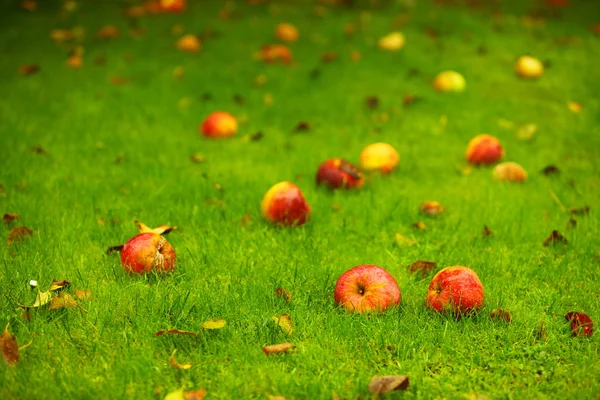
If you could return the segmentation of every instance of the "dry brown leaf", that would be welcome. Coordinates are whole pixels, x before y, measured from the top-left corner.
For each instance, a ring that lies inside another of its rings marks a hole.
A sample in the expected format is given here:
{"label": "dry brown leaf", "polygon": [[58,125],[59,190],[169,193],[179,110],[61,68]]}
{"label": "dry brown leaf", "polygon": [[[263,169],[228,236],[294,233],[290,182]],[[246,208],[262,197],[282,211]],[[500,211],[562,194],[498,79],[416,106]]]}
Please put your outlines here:
{"label": "dry brown leaf", "polygon": [[429,273],[436,268],[437,264],[437,263],[433,262],[423,261],[419,260],[412,263],[408,268],[410,273],[412,274],[418,272],[419,272],[423,275],[425,275]]}
{"label": "dry brown leaf", "polygon": [[576,207],[571,208],[570,213],[573,215],[581,215],[579,216],[587,215],[589,212],[590,208],[589,206],[585,206],[581,208],[574,208]]}
{"label": "dry brown leaf", "polygon": [[262,350],[266,356],[267,355],[281,353],[287,353],[294,349],[295,347],[294,345],[288,342],[285,342],[285,343],[263,346]]}
{"label": "dry brown leaf", "polygon": [[117,27],[113,25],[108,25],[100,28],[96,35],[97,38],[106,39],[111,39],[116,37],[119,35],[119,31]]}
{"label": "dry brown leaf", "polygon": [[435,201],[429,201],[421,204],[419,207],[422,212],[431,215],[437,215],[443,212],[445,209],[439,202]]}
{"label": "dry brown leaf", "polygon": [[9,233],[8,238],[7,245],[10,246],[14,243],[18,242],[22,242],[25,238],[30,237],[31,235],[34,231],[24,226],[19,226],[21,227],[16,227],[12,229]]}
{"label": "dry brown leaf", "polygon": [[70,281],[66,280],[62,280],[58,281],[57,280],[53,280],[49,289],[47,290],[50,291],[56,291],[65,288],[70,285]]}
{"label": "dry brown leaf", "polygon": [[374,96],[368,96],[365,100],[365,101],[367,108],[372,109],[376,109],[379,105],[379,101],[378,97]]}
{"label": "dry brown leaf", "polygon": [[47,308],[50,310],[54,310],[62,308],[78,308],[86,313],[88,311],[79,306],[74,298],[70,294],[66,293],[61,293],[51,298],[49,307]]}
{"label": "dry brown leaf", "polygon": [[490,319],[496,320],[503,321],[507,323],[511,323],[512,321],[512,317],[509,311],[500,308],[497,308],[493,309],[490,315]]}
{"label": "dry brown leaf", "polygon": [[91,298],[91,291],[89,290],[75,290],[74,292],[77,297],[81,300],[90,300]]}
{"label": "dry brown leaf", "polygon": [[40,71],[40,66],[37,64],[25,64],[20,66],[20,71],[21,75],[26,76],[32,75],[35,74]]}
{"label": "dry brown leaf", "polygon": [[309,131],[312,129],[310,124],[308,122],[302,121],[298,123],[294,129],[293,132],[304,132]]}
{"label": "dry brown leaf", "polygon": [[544,240],[543,245],[546,246],[551,245],[555,245],[560,243],[563,244],[567,244],[568,242],[566,238],[556,230],[555,230]]}
{"label": "dry brown leaf", "polygon": [[487,237],[488,236],[489,236],[493,235],[492,231],[486,226],[488,225],[484,225],[483,230],[483,235]]}
{"label": "dry brown leaf", "polygon": [[27,11],[32,12],[36,11],[37,7],[37,2],[33,0],[24,0],[20,2],[20,4],[21,8]]}
{"label": "dry brown leaf", "polygon": [[192,364],[186,363],[187,364],[182,364],[178,363],[174,356],[175,356],[176,350],[175,348],[172,354],[169,359],[169,363],[172,368],[179,369],[184,369],[182,370],[190,369],[192,366]]}
{"label": "dry brown leaf", "polygon": [[174,329],[170,330],[162,330],[155,332],[154,336],[160,336],[166,334],[173,334],[190,335],[197,336],[197,333],[191,331],[183,330]]}
{"label": "dry brown leaf", "polygon": [[121,252],[124,246],[125,245],[119,245],[115,246],[112,246],[107,249],[106,254],[109,255],[113,253],[114,252]]}
{"label": "dry brown leaf", "polygon": [[290,302],[292,301],[292,295],[288,290],[281,288],[277,288],[275,291],[275,296],[283,298],[285,301]]}
{"label": "dry brown leaf", "polygon": [[290,64],[293,60],[292,52],[288,47],[280,44],[276,44],[274,45],[266,45],[262,47],[260,51],[257,55],[257,58],[267,63],[273,63],[279,61],[286,64]]}
{"label": "dry brown leaf", "polygon": [[4,331],[0,337],[0,346],[2,354],[4,361],[8,366],[15,367],[19,360],[19,349],[18,344],[13,334],[8,330],[9,324],[7,324]]}
{"label": "dry brown leaf", "polygon": [[23,308],[34,308],[42,306],[50,302],[52,297],[52,293],[49,291],[44,292],[38,291],[34,304],[28,307],[24,306],[20,306]]}
{"label": "dry brown leaf", "polygon": [[3,217],[3,219],[4,223],[8,224],[15,220],[20,219],[20,215],[13,213],[5,213]]}
{"label": "dry brown leaf", "polygon": [[555,165],[549,165],[544,168],[543,168],[541,172],[545,175],[548,176],[556,174],[559,174],[560,172],[559,168]]}
{"label": "dry brown leaf", "polygon": [[545,323],[543,322],[542,321],[539,327],[536,332],[536,337],[539,339],[544,340],[548,338],[548,335],[545,327]]}
{"label": "dry brown leaf", "polygon": [[155,228],[151,228],[139,221],[135,221],[135,223],[138,227],[139,233],[155,233],[160,235],[164,235],[169,233],[174,230],[176,230],[179,228],[165,225],[159,225],[159,226]]}
{"label": "dry brown leaf", "polygon": [[328,63],[334,61],[338,58],[338,54],[333,51],[328,51],[321,56],[321,61],[324,63]]}
{"label": "dry brown leaf", "polygon": [[226,321],[223,319],[217,318],[215,318],[204,322],[201,326],[202,329],[209,329],[213,330],[217,329],[221,329],[226,326]]}
{"label": "dry brown leaf", "polygon": [[410,239],[404,236],[399,233],[396,233],[395,236],[396,243],[400,246],[410,246],[414,245],[418,243],[416,240]]}
{"label": "dry brown leaf", "polygon": [[405,390],[409,387],[409,377],[405,375],[399,375],[397,376],[373,376],[369,384],[369,392],[374,393],[384,393],[392,391]]}
{"label": "dry brown leaf", "polygon": [[293,322],[289,314],[282,314],[280,315],[276,315],[272,317],[272,319],[288,336],[292,336],[293,334],[294,329]]}

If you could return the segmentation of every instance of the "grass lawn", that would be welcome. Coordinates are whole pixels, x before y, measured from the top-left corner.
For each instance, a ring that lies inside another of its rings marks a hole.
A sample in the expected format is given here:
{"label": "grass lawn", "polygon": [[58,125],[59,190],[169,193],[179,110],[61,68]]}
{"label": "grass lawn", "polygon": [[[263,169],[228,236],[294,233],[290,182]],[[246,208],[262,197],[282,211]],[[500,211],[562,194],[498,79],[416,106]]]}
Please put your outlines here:
{"label": "grass lawn", "polygon": [[[61,1],[40,1],[35,12],[23,10],[17,1],[3,0],[0,11],[0,213],[17,213],[21,218],[0,225],[0,329],[8,328],[22,347],[17,365],[0,364],[0,399],[164,398],[170,391],[206,389],[206,399],[266,399],[273,395],[291,399],[367,399],[369,378],[376,375],[409,375],[408,390],[379,396],[383,398],[454,399],[596,399],[600,392],[599,336],[573,337],[565,313],[576,310],[600,321],[600,36],[589,27],[600,22],[600,3],[574,0],[566,7],[551,8],[543,1],[466,2],[404,0],[354,1],[353,7],[313,1],[189,1],[185,12],[126,18],[124,1],[81,1],[68,12]],[[359,264],[379,264],[396,278],[403,294],[400,305],[380,314],[352,314],[335,306],[332,294],[339,274]],[[164,223],[180,227],[166,237],[177,253],[177,266],[170,276],[127,276],[117,254],[106,255],[107,247],[122,244],[137,233],[136,219],[153,227]],[[485,306],[477,315],[457,320],[431,311],[424,306],[429,283],[436,271],[457,264],[475,269],[485,288]],[[390,174],[371,173],[361,190],[330,191],[314,183],[319,163],[337,156],[358,164],[361,149],[374,142],[389,142],[400,154],[400,166]],[[300,187],[312,209],[311,222],[295,228],[277,228],[264,221],[259,205],[266,190],[279,181],[292,181]],[[520,163],[530,176],[523,184],[493,181],[491,167],[468,167],[464,152],[469,140],[482,132],[497,136],[505,148],[504,160]],[[27,322],[19,305],[32,305],[38,292],[27,283],[36,279],[42,292],[63,278],[72,282],[62,293],[89,290],[92,298],[77,301],[82,308],[32,308]],[[289,45],[295,62],[267,64],[255,57],[262,45],[278,43],[273,32],[279,22],[294,23],[301,39]],[[240,122],[236,137],[210,141],[197,132],[201,121],[215,109],[231,112]],[[462,72],[468,85],[463,93],[439,93],[432,88],[434,76],[445,69]],[[526,52],[542,60],[547,68],[539,80],[524,80],[514,74],[515,59]],[[378,49],[377,40],[395,29],[404,32],[407,44],[397,53]],[[192,54],[177,50],[174,42],[185,33],[200,34],[202,50]],[[292,353],[264,356],[262,346],[290,341],[297,347]],[[419,259],[438,263],[435,270],[424,276],[410,274],[407,267]],[[273,315],[290,314],[295,328],[291,338],[271,320]],[[433,218],[418,211],[420,203],[438,200],[446,210]],[[34,230],[31,236],[7,246],[10,230],[21,225]],[[512,313],[512,324],[489,319],[491,310],[500,307]],[[223,330],[202,330],[201,324],[216,317],[227,321]],[[52,29],[76,29],[74,39],[52,40]],[[119,34],[109,40],[95,35],[106,24],[119,28]],[[163,329],[194,330],[198,335],[154,335]],[[542,244],[557,229],[569,243]],[[193,364],[188,370],[173,368],[168,360],[175,350],[177,362]],[[74,50],[84,63],[75,69],[65,63]],[[293,294],[291,303],[273,295],[278,287]],[[39,72],[24,76],[19,67],[37,63]],[[561,172],[547,175],[540,171],[552,164]],[[310,125],[310,130],[294,132],[302,120]],[[375,95],[378,106],[369,108],[365,99]],[[568,102],[579,102],[582,110],[570,110]],[[417,243],[397,242],[397,233]],[[419,220],[427,226],[422,231],[412,226]],[[546,335],[537,335],[543,322]],[[493,234],[483,235],[484,224]]]}

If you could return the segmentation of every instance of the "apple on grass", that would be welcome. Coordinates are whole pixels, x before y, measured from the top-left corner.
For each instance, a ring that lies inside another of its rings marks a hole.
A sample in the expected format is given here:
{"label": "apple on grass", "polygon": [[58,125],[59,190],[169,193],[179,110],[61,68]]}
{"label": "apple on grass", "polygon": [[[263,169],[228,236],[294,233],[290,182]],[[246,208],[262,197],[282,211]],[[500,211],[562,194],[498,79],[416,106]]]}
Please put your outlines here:
{"label": "apple on grass", "polygon": [[363,170],[370,171],[378,170],[384,173],[388,173],[394,169],[398,165],[400,157],[396,150],[390,144],[380,142],[378,143],[374,143],[365,147],[360,154],[360,163]]}
{"label": "apple on grass", "polygon": [[134,273],[139,274],[148,273],[152,271],[159,273],[171,272],[174,268],[176,259],[175,251],[165,238],[158,234],[154,233],[141,233],[129,240],[123,247],[121,251],[121,262],[124,270],[128,273]]}
{"label": "apple on grass", "polygon": [[442,269],[434,276],[429,286],[426,302],[427,307],[439,313],[452,313],[458,317],[478,311],[483,307],[484,299],[484,289],[477,275],[472,269],[462,266],[453,266]]}
{"label": "apple on grass", "polygon": [[202,123],[200,127],[200,132],[205,136],[211,138],[219,138],[232,136],[236,134],[238,127],[237,120],[229,113],[221,111],[215,111],[208,116]]}
{"label": "apple on grass", "polygon": [[444,71],[437,75],[433,83],[434,89],[441,92],[461,92],[465,90],[466,84],[465,78],[458,72],[449,70],[450,71]]}
{"label": "apple on grass", "polygon": [[285,181],[276,184],[269,189],[264,196],[261,205],[261,210],[264,217],[267,221],[278,225],[289,226],[298,226],[303,224],[308,221],[312,210],[306,201],[300,188],[292,183]]}
{"label": "apple on grass", "polygon": [[499,140],[493,136],[488,134],[481,134],[472,138],[468,143],[465,155],[468,162],[475,165],[488,164],[493,164],[502,158],[504,154],[503,148]]}
{"label": "apple on grass", "polygon": [[325,161],[321,164],[317,172],[316,181],[318,185],[325,185],[331,189],[344,188],[358,188],[363,186],[364,182],[363,176],[358,168],[346,160],[336,158]]}
{"label": "apple on grass", "polygon": [[384,311],[390,307],[399,304],[401,297],[401,292],[399,287],[395,278],[384,269],[376,265],[367,264],[357,266],[347,271],[340,276],[337,281],[334,294],[335,303],[340,306],[351,312],[365,313],[366,312],[380,312]]}
{"label": "apple on grass", "polygon": [[542,63],[537,59],[531,56],[525,55],[520,57],[519,57],[515,65],[515,71],[517,75],[523,78],[530,79],[534,79],[538,78],[542,76],[544,71],[544,67]]}

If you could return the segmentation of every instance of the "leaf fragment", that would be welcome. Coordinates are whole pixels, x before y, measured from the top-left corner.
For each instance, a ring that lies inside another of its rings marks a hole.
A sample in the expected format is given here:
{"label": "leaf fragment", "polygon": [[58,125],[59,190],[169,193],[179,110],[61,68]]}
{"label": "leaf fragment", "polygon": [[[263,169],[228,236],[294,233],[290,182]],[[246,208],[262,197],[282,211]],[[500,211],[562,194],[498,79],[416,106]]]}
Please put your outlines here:
{"label": "leaf fragment", "polygon": [[282,314],[280,315],[276,315],[272,317],[272,319],[288,336],[292,336],[294,329],[293,322],[289,314]]}
{"label": "leaf fragment", "polygon": [[520,126],[517,130],[517,139],[523,141],[528,141],[532,139],[537,132],[538,129],[536,124],[527,124]]}
{"label": "leaf fragment", "polygon": [[379,100],[377,96],[368,96],[365,100],[365,101],[367,108],[372,109],[376,109],[379,105]]}
{"label": "leaf fragment", "polygon": [[189,363],[181,364],[175,359],[175,354],[177,350],[178,349],[174,349],[173,352],[169,358],[169,363],[172,368],[177,369],[181,369],[186,370],[191,368],[192,364]]}
{"label": "leaf fragment", "polygon": [[437,263],[433,262],[423,261],[419,260],[414,262],[408,267],[410,273],[413,274],[417,272],[421,272],[421,275],[425,275],[429,273],[436,268],[437,264]]}
{"label": "leaf fragment", "polygon": [[488,237],[493,235],[493,232],[489,229],[487,225],[484,225],[483,230],[482,232],[484,236]]}
{"label": "leaf fragment", "polygon": [[180,330],[176,329],[168,330],[167,331],[166,329],[155,332],[154,336],[161,336],[167,334],[174,335],[172,334],[190,335],[197,336],[198,334],[194,332],[185,330]]}
{"label": "leaf fragment", "polygon": [[9,233],[8,238],[7,245],[10,246],[14,243],[20,242],[24,241],[24,239],[31,236],[31,235],[34,231],[31,229],[24,226],[19,226],[21,227],[16,227],[12,229]]}
{"label": "leaf fragment", "polygon": [[79,306],[74,298],[70,294],[66,293],[59,293],[59,294],[51,298],[49,307],[47,308],[50,310],[54,310],[62,308],[78,308],[85,312],[88,312]]}
{"label": "leaf fragment", "polygon": [[406,375],[399,375],[395,376],[373,376],[369,384],[369,392],[378,394],[393,391],[406,390],[409,385],[409,377]]}
{"label": "leaf fragment", "polygon": [[0,337],[0,347],[4,361],[8,366],[15,367],[19,360],[19,348],[16,339],[12,333],[8,330],[9,324],[7,324],[4,331]]}
{"label": "leaf fragment", "polygon": [[174,230],[178,230],[177,226],[173,227],[166,225],[159,225],[159,226],[155,228],[151,228],[145,224],[139,221],[134,221],[134,222],[138,227],[139,233],[155,233],[161,235],[167,234]]}
{"label": "leaf fragment", "polygon": [[37,64],[25,64],[20,66],[20,71],[21,75],[26,76],[33,75],[39,72],[41,67]]}
{"label": "leaf fragment", "polygon": [[111,39],[116,38],[119,34],[119,30],[116,26],[112,25],[107,25],[102,27],[101,27],[96,34],[96,37],[102,39]]}
{"label": "leaf fragment", "polygon": [[201,326],[202,329],[212,329],[210,330],[222,329],[226,324],[226,320],[218,318],[214,318],[204,322]]}
{"label": "leaf fragment", "polygon": [[582,215],[580,216],[587,215],[589,212],[590,208],[589,206],[585,206],[581,208],[574,208],[576,207],[571,208],[570,213],[573,215]]}
{"label": "leaf fragment", "polygon": [[422,230],[426,229],[426,225],[421,221],[418,221],[412,225],[413,227],[417,229]]}
{"label": "leaf fragment", "polygon": [[280,297],[284,299],[285,301],[290,302],[292,301],[292,294],[287,290],[283,288],[277,288],[274,293],[276,297]]}
{"label": "leaf fragment", "polygon": [[396,243],[400,246],[410,246],[414,245],[418,243],[416,240],[410,239],[404,236],[399,233],[396,233],[395,236]]}
{"label": "leaf fragment", "polygon": [[56,291],[65,288],[70,285],[70,281],[66,280],[62,280],[58,281],[57,280],[53,280],[49,289],[47,290],[50,291]]}
{"label": "leaf fragment", "polygon": [[75,290],[74,292],[77,297],[81,300],[90,300],[91,298],[91,291],[89,290]]}
{"label": "leaf fragment", "polygon": [[593,332],[593,323],[591,318],[586,314],[578,312],[570,312],[565,315],[565,319],[571,323],[572,336],[576,337],[583,336],[588,337],[592,336]]}
{"label": "leaf fragment", "polygon": [[578,113],[582,111],[583,107],[581,103],[576,101],[569,101],[568,104],[568,108],[571,112],[576,113]]}
{"label": "leaf fragment", "polygon": [[271,354],[283,353],[287,353],[294,349],[295,347],[292,343],[288,342],[284,342],[284,343],[272,345],[267,345],[262,347],[262,350],[267,357]]}
{"label": "leaf fragment", "polygon": [[542,169],[541,173],[545,175],[546,176],[555,175],[560,173],[560,169],[555,165],[552,164],[547,166]]}
{"label": "leaf fragment", "polygon": [[304,121],[300,121],[293,130],[293,132],[304,132],[309,131],[313,128],[311,126],[308,122]]}
{"label": "leaf fragment", "polygon": [[190,158],[193,163],[201,163],[205,162],[206,159],[205,156],[197,153],[196,154],[192,154]]}
{"label": "leaf fragment", "polygon": [[561,244],[567,244],[568,240],[561,234],[556,230],[553,230],[551,234],[544,240],[543,245],[545,246]]}
{"label": "leaf fragment", "polygon": [[434,201],[428,201],[421,204],[420,204],[419,208],[421,212],[428,214],[433,216],[442,213],[445,209],[446,208],[439,203],[440,202]]}
{"label": "leaf fragment", "polygon": [[493,309],[489,317],[493,320],[503,321],[507,323],[511,323],[512,321],[512,317],[509,311],[505,310],[501,308],[497,308]]}
{"label": "leaf fragment", "polygon": [[8,224],[15,220],[20,219],[20,215],[13,213],[5,213],[3,217],[3,219],[4,223]]}

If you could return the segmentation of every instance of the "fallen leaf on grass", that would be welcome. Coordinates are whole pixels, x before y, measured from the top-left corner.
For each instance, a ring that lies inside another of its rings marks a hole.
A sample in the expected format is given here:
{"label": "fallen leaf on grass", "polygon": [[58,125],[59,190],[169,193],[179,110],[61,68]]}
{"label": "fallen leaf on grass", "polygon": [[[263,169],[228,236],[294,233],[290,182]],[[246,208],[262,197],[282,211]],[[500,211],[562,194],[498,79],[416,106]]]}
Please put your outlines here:
{"label": "fallen leaf on grass", "polygon": [[162,330],[155,332],[154,336],[160,336],[166,334],[173,334],[190,335],[197,336],[198,334],[194,332],[185,330],[171,329],[173,330]]}
{"label": "fallen leaf on grass", "polygon": [[556,230],[553,230],[551,234],[544,240],[543,245],[547,247],[549,245],[555,245],[559,243],[563,244],[567,244],[568,242],[566,238]]}
{"label": "fallen leaf on grass", "polygon": [[338,58],[338,54],[332,51],[328,51],[321,56],[321,62],[326,63],[328,63],[334,61]]}
{"label": "fallen leaf on grass", "polygon": [[425,275],[429,273],[436,268],[437,264],[437,263],[433,262],[423,261],[419,260],[412,263],[408,268],[410,273],[413,274],[417,272],[419,272],[423,275]]}
{"label": "fallen leaf on grass", "polygon": [[32,75],[35,74],[40,71],[40,66],[37,64],[23,64],[25,65],[21,65],[20,70],[21,75],[26,76]]}
{"label": "fallen leaf on grass", "polygon": [[201,389],[193,391],[185,391],[181,390],[169,393],[165,396],[164,400],[201,400],[205,397],[206,393],[206,389]]}
{"label": "fallen leaf on grass", "polygon": [[483,230],[483,235],[487,237],[488,236],[492,236],[493,234],[491,230],[486,226],[488,225],[484,225]]}
{"label": "fallen leaf on grass", "polygon": [[549,165],[544,168],[543,168],[541,172],[545,175],[548,176],[556,174],[559,174],[560,172],[559,168],[555,165]]}
{"label": "fallen leaf on grass", "polygon": [[417,229],[422,230],[426,229],[426,225],[421,221],[418,221],[412,225],[413,227]]}
{"label": "fallen leaf on grass", "polygon": [[375,96],[368,96],[365,100],[365,101],[367,108],[372,109],[376,109],[379,105],[379,99]]}
{"label": "fallen leaf on grass", "polygon": [[204,156],[200,154],[192,154],[190,158],[192,162],[197,163],[202,163],[206,160],[205,156]]}
{"label": "fallen leaf on grass", "polygon": [[593,323],[591,318],[587,315],[583,313],[577,312],[570,312],[565,315],[565,319],[571,323],[572,336],[576,337],[581,336],[590,337],[593,333]]}
{"label": "fallen leaf on grass", "polygon": [[399,233],[396,233],[395,236],[396,243],[400,246],[411,246],[417,244],[417,241],[415,240],[410,239],[404,236]]}
{"label": "fallen leaf on grass", "polygon": [[217,318],[215,318],[204,322],[201,326],[202,329],[209,329],[213,330],[217,329],[221,329],[226,326],[226,321],[223,319]]}
{"label": "fallen leaf on grass", "polygon": [[271,354],[283,353],[287,353],[295,348],[295,346],[289,342],[279,344],[262,346],[262,350],[265,355],[269,356]]}
{"label": "fallen leaf on grass", "polygon": [[130,79],[125,77],[117,76],[119,75],[113,75],[110,80],[112,85],[119,86],[124,85],[129,83],[130,81]]}
{"label": "fallen leaf on grass", "polygon": [[275,291],[275,296],[283,298],[285,301],[290,302],[292,301],[292,295],[288,290],[281,288],[277,288]]}
{"label": "fallen leaf on grass", "polygon": [[525,124],[527,125],[520,126],[517,131],[517,138],[518,140],[527,141],[532,139],[538,130],[537,125],[533,124]]}
{"label": "fallen leaf on grass", "polygon": [[435,201],[430,201],[420,204],[419,209],[424,213],[431,215],[437,215],[443,212],[445,209],[439,202]]}
{"label": "fallen leaf on grass", "polygon": [[20,4],[21,8],[27,11],[32,12],[36,11],[37,7],[37,2],[32,0],[23,0],[25,1],[21,1]]}
{"label": "fallen leaf on grass", "polygon": [[512,321],[512,317],[510,313],[506,310],[500,308],[497,308],[493,309],[490,315],[491,320],[499,320],[503,321],[507,323],[511,323]]}
{"label": "fallen leaf on grass", "polygon": [[291,317],[287,314],[283,314],[279,315],[276,315],[272,317],[272,319],[288,336],[292,336],[294,329],[293,323]]}
{"label": "fallen leaf on grass", "polygon": [[96,34],[97,39],[98,38],[105,39],[111,39],[116,37],[119,35],[119,31],[117,27],[113,25],[108,25],[100,28]]}
{"label": "fallen leaf on grass", "polygon": [[581,103],[574,101],[570,101],[568,104],[568,108],[571,112],[576,113],[577,113],[581,112],[583,108],[581,104]]}
{"label": "fallen leaf on grass", "polygon": [[7,245],[10,246],[14,243],[24,241],[24,239],[31,236],[31,235],[34,231],[24,226],[19,226],[21,227],[16,227],[12,229],[9,233],[8,238]]}
{"label": "fallen leaf on grass", "polygon": [[589,212],[590,208],[589,206],[585,206],[581,208],[574,208],[576,207],[571,208],[570,213],[573,215],[587,215]]}
{"label": "fallen leaf on grass", "polygon": [[47,308],[50,310],[54,310],[62,308],[78,308],[86,313],[87,311],[77,304],[76,300],[68,293],[61,293],[51,298],[49,307]]}
{"label": "fallen leaf on grass", "polygon": [[173,227],[166,225],[159,225],[159,226],[155,228],[151,228],[139,221],[135,221],[134,223],[138,226],[139,233],[155,233],[160,235],[164,235],[169,233],[174,230],[178,230],[177,226]]}
{"label": "fallen leaf on grass", "polygon": [[90,300],[91,298],[91,291],[89,290],[75,290],[74,292],[77,297],[81,300]]}
{"label": "fallen leaf on grass", "polygon": [[267,395],[268,399],[271,400],[286,400],[286,398],[282,396],[276,395]]}
{"label": "fallen leaf on grass", "polygon": [[19,349],[18,344],[13,334],[8,330],[9,324],[7,324],[4,331],[0,337],[0,346],[2,353],[3,358],[6,364],[12,367],[15,367],[19,360]]}
{"label": "fallen leaf on grass", "polygon": [[3,221],[7,224],[10,223],[15,220],[20,219],[20,215],[13,213],[5,213],[3,217]]}
{"label": "fallen leaf on grass", "polygon": [[192,364],[189,363],[183,364],[178,363],[174,356],[177,350],[175,348],[172,354],[169,359],[169,363],[172,368],[179,369],[184,369],[184,370],[188,369],[192,367]]}
{"label": "fallen leaf on grass", "polygon": [[262,47],[260,51],[256,56],[258,59],[263,61],[266,63],[273,63],[279,61],[286,64],[290,64],[293,60],[292,54],[290,50],[287,46],[278,44],[274,45],[266,45]]}
{"label": "fallen leaf on grass", "polygon": [[393,391],[406,390],[409,385],[409,377],[405,375],[400,375],[396,376],[373,376],[369,384],[369,392],[378,394]]}
{"label": "fallen leaf on grass", "polygon": [[302,121],[298,123],[294,129],[293,132],[303,132],[310,131],[311,129],[311,127],[309,123],[304,121]]}

